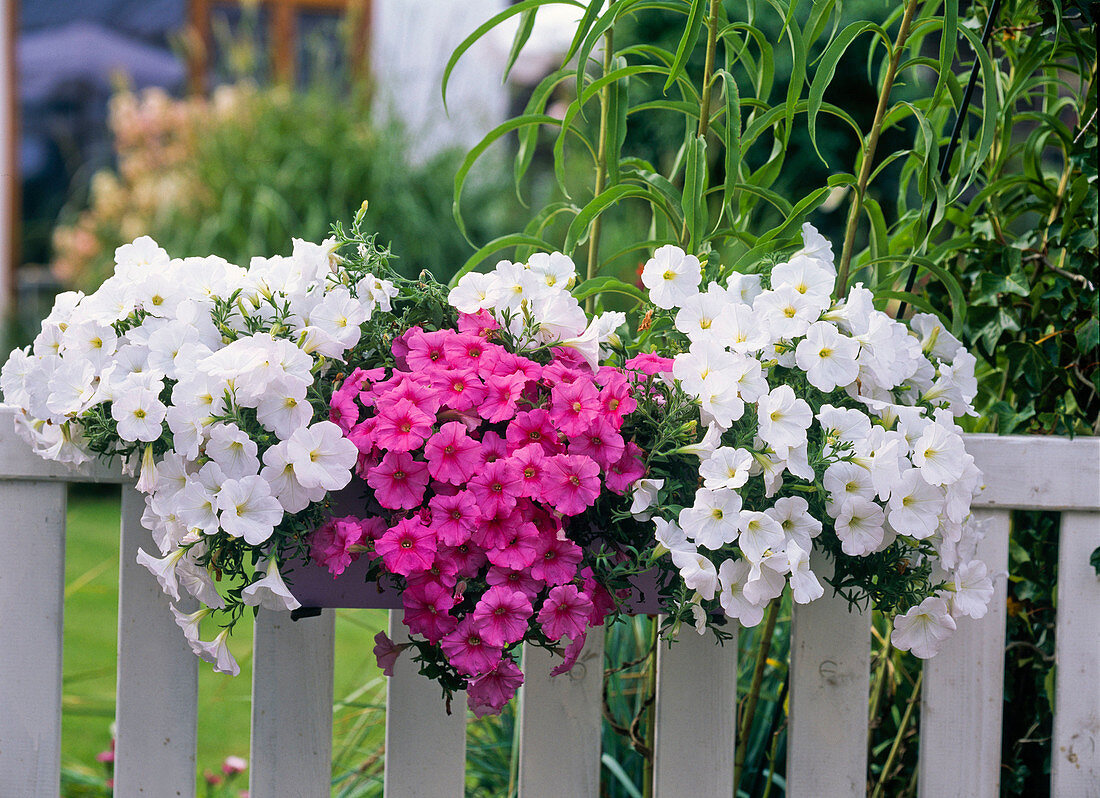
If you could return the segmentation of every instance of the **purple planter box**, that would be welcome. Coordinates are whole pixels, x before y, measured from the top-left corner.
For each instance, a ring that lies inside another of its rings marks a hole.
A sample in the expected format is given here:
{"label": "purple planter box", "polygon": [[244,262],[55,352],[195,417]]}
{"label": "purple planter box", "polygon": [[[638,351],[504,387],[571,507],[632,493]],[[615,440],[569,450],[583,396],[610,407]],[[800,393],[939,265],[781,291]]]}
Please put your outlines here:
{"label": "purple planter box", "polygon": [[[339,577],[334,577],[326,568],[311,561],[284,565],[284,575],[290,583],[289,588],[303,608],[343,608],[402,609],[401,591],[394,583],[384,584],[365,582],[369,561],[364,554],[349,566]],[[660,608],[657,593],[656,570],[633,577],[634,595],[625,602],[629,613],[635,615],[658,613]],[[358,515],[363,511],[362,495],[367,488],[361,480],[356,479],[337,495],[333,516]]]}

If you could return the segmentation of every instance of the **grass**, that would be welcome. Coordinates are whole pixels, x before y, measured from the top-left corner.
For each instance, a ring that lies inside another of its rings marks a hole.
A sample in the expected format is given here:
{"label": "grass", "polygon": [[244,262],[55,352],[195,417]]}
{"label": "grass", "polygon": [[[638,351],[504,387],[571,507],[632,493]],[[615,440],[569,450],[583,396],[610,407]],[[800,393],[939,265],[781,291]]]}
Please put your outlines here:
{"label": "grass", "polygon": [[[69,496],[65,594],[62,741],[62,767],[87,772],[101,770],[94,755],[109,748],[114,712],[117,626],[119,501],[117,488],[73,486]],[[385,628],[387,614],[380,610],[342,610],[337,612],[335,688],[338,709],[334,725],[335,773],[360,766],[379,750],[381,735],[374,732],[382,715],[385,685],[372,657],[373,634]],[[218,771],[226,755],[249,756],[249,738],[252,628],[247,619],[236,628],[230,646],[241,665],[241,676],[233,677],[215,674],[207,664],[199,664],[199,733],[197,759],[199,772]]]}

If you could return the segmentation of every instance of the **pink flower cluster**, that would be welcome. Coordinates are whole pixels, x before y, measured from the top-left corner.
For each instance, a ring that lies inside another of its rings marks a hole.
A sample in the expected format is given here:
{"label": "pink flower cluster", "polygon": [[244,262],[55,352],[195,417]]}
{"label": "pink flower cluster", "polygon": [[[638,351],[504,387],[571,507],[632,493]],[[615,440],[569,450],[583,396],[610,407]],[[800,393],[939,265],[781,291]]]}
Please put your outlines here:
{"label": "pink flower cluster", "polygon": [[[625,417],[636,407],[630,373],[604,366],[595,373],[571,349],[557,348],[546,365],[490,341],[495,322],[483,313],[460,316],[459,329],[428,332],[415,326],[394,341],[395,369],[355,370],[332,395],[330,418],[360,450],[357,472],[370,487],[385,517],[332,519],[314,535],[313,557],[338,575],[363,550],[379,560],[384,571],[404,578],[404,622],[412,633],[439,647],[448,664],[466,681],[469,704],[476,713],[499,712],[524,679],[512,653],[521,640],[569,641],[560,671],[571,669],[590,627],[599,626],[614,605],[610,595],[581,564],[583,551],[567,534],[569,519],[589,509],[604,489],[622,495],[644,472],[641,450],[619,434]],[[391,643],[381,646],[391,667],[394,650]]]}

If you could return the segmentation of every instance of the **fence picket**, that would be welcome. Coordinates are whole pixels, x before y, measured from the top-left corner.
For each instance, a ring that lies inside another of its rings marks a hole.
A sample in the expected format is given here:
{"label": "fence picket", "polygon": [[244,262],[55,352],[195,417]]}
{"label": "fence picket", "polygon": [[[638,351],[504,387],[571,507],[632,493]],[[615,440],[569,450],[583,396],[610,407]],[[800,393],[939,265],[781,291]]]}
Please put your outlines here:
{"label": "fence picket", "polygon": [[994,578],[994,594],[985,617],[979,620],[964,617],[957,620],[957,632],[949,638],[938,655],[924,663],[920,745],[919,750],[919,785],[921,798],[992,798],[999,793],[1002,723],[1008,548],[1011,512],[1007,510],[975,510],[975,518],[983,527],[985,536],[977,551],[978,558],[985,562]]}
{"label": "fence picket", "polygon": [[[1056,629],[1056,689],[1052,758],[1052,795],[1097,798],[1100,794],[1100,579],[1090,562],[1090,556],[1100,545],[1100,513],[1066,511],[1062,513],[1059,554],[1057,624]],[[1083,485],[1082,490],[1096,493],[1096,482],[1091,486]]]}
{"label": "fence picket", "polygon": [[540,648],[524,645],[523,664],[525,681],[520,693],[520,745],[519,798],[595,798],[599,793],[600,774],[602,699],[604,662],[604,627],[589,630],[586,644],[575,667],[569,673],[551,678],[550,671],[561,663],[561,659]]}
{"label": "fence picket", "polygon": [[136,562],[138,546],[157,552],[149,534],[140,523],[145,506],[143,497],[130,485],[122,485],[121,509],[116,720],[117,733],[114,777],[117,795],[195,795],[197,720],[197,660],[170,614],[169,601],[147,569]]}
{"label": "fence picket", "polygon": [[[404,652],[395,663],[394,675],[388,679],[387,696],[384,793],[391,798],[454,798],[464,795],[465,786],[466,698],[464,691],[455,695],[451,708],[452,714],[447,715],[437,684],[419,675],[417,665],[412,662],[411,652]],[[400,643],[408,639],[407,630],[400,621],[398,612],[390,612],[389,634],[394,642]]]}
{"label": "fence picket", "polygon": [[[868,753],[867,748],[870,671],[870,613],[849,612],[847,601],[826,589],[825,596],[809,604],[794,606],[791,633],[787,791],[788,798],[839,798],[865,796]],[[811,561],[815,572],[825,575],[830,567],[821,554],[815,554]]]}
{"label": "fence picket", "polygon": [[[676,642],[670,649],[664,641],[659,643],[657,655],[656,737],[654,747],[654,794],[663,798],[694,798],[698,796],[728,796],[733,794],[733,769],[736,737],[737,671],[737,637],[719,646],[711,633],[701,636],[689,627],[683,627]],[[700,769],[699,762],[708,764]]]}
{"label": "fence picket", "polygon": [[0,481],[0,605],[0,739],[0,795],[48,798],[59,795],[60,761],[65,520],[67,486],[63,483]]}
{"label": "fence picket", "polygon": [[327,798],[331,792],[331,769],[334,639],[334,610],[324,610],[320,616],[292,622],[289,613],[261,610],[255,619],[253,667],[249,794],[256,796],[277,796],[289,798]]}

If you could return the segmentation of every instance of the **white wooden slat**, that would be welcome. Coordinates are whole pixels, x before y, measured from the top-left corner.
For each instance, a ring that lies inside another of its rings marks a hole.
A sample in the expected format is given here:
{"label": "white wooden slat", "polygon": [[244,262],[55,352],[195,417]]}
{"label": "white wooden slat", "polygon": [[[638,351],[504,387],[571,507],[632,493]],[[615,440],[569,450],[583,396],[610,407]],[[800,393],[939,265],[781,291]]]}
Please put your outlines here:
{"label": "white wooden slat", "polygon": [[[846,601],[826,587],[826,595],[810,604],[794,605],[791,635],[791,667],[787,771],[787,795],[791,798],[842,798],[866,795],[868,715],[870,675],[870,613],[850,612]],[[823,576],[827,575],[832,567],[816,552],[811,559],[813,570]]]}
{"label": "white wooden slat", "polygon": [[1035,436],[1001,436],[982,434],[964,435],[966,448],[974,457],[977,466],[982,470],[985,489],[974,501],[974,507],[992,506],[1004,508],[1060,510],[1070,508],[1100,510],[1100,438],[1070,438]]}
{"label": "white wooden slat", "polygon": [[[466,695],[463,691],[455,695],[451,706],[452,715],[448,715],[437,684],[418,673],[418,666],[412,661],[410,652],[406,651],[399,656],[394,668],[394,676],[388,679],[384,794],[390,798],[459,798],[465,791]],[[399,620],[400,613],[390,612],[389,635],[397,644],[408,640],[407,630]]]}
{"label": "white wooden slat", "polygon": [[[116,699],[116,757],[114,769],[117,796],[193,796],[195,791],[197,725],[197,661],[169,610],[170,598],[163,593],[153,575],[135,560],[139,546],[157,557],[157,550],[149,532],[140,524],[145,498],[130,485],[122,485],[121,504],[120,563],[118,621],[118,653]],[[193,611],[198,605],[189,598],[179,605],[185,611]]]}
{"label": "white wooden slat", "polygon": [[261,609],[256,618],[253,645],[253,670],[249,794],[255,796],[278,796],[282,798],[327,798],[331,793],[332,724],[335,611],[327,609],[319,616],[292,621],[289,613]]}
{"label": "white wooden slat", "polygon": [[975,518],[982,526],[985,536],[977,551],[978,558],[985,562],[993,576],[994,592],[986,616],[978,620],[964,617],[957,619],[957,632],[948,639],[939,654],[924,663],[919,761],[919,785],[921,798],[993,798],[999,794],[1003,695],[1007,575],[1010,510],[975,510]]}
{"label": "white wooden slat", "polygon": [[604,665],[604,627],[589,630],[586,644],[577,663],[569,673],[551,678],[550,671],[561,663],[561,659],[540,648],[525,646],[523,657],[524,684],[520,693],[520,745],[519,798],[595,798],[599,793],[603,677]]}
{"label": "white wooden slat", "polygon": [[37,480],[68,482],[89,482],[118,483],[132,480],[123,475],[117,459],[108,464],[98,459],[87,462],[77,469],[57,462],[44,460],[33,452],[31,448],[15,432],[14,418],[17,411],[13,407],[0,404],[0,480],[8,479]]}
{"label": "white wooden slat", "polygon": [[657,687],[654,758],[654,794],[663,798],[696,798],[700,796],[731,796],[733,792],[733,771],[736,740],[737,664],[737,636],[719,646],[712,633],[699,635],[689,626],[684,626],[671,649],[663,640],[659,645],[657,657]]}
{"label": "white wooden slat", "polygon": [[1100,513],[1064,512],[1061,519],[1056,630],[1056,674],[1052,761],[1052,795],[1097,798],[1100,794],[1100,578],[1089,561],[1091,555],[1100,545]]}
{"label": "white wooden slat", "polygon": [[59,794],[60,752],[66,485],[12,480],[0,483],[0,795],[33,798],[53,798]]}

